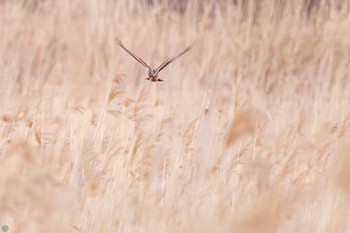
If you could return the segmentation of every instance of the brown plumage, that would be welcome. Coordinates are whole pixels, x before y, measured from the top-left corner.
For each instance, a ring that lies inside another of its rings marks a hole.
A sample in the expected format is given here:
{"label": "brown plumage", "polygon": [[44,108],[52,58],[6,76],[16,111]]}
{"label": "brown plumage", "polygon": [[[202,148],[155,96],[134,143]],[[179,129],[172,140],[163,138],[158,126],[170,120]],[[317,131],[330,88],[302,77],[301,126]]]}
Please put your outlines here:
{"label": "brown plumage", "polygon": [[161,70],[162,70],[176,59],[178,58],[193,48],[194,42],[180,53],[170,58],[165,61],[160,65],[156,68],[153,68],[148,65],[148,64],[135,54],[125,47],[121,41],[117,36],[116,38],[117,42],[120,47],[124,49],[124,50],[141,64],[145,67],[148,68],[148,76],[147,80],[149,80],[155,82],[159,81],[163,81],[163,80],[158,78],[158,75]]}

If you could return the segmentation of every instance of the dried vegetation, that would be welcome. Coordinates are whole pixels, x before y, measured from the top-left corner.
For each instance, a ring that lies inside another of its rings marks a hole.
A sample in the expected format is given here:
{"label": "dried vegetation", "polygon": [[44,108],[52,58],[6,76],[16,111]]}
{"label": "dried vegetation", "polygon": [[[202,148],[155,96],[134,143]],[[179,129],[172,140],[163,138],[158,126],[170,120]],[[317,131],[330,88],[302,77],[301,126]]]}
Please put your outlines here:
{"label": "dried vegetation", "polygon": [[[52,0],[8,1],[0,2],[0,225],[9,225],[11,232],[261,232],[349,232],[350,180],[350,107],[350,18],[346,1],[309,1],[307,6],[302,1],[262,0],[257,4],[252,1],[188,1],[186,8],[179,11],[155,1],[150,6],[144,1]],[[193,50],[161,72],[163,83],[145,82],[146,70],[121,50],[113,40],[117,33],[127,46],[154,66],[195,39],[199,42]]]}

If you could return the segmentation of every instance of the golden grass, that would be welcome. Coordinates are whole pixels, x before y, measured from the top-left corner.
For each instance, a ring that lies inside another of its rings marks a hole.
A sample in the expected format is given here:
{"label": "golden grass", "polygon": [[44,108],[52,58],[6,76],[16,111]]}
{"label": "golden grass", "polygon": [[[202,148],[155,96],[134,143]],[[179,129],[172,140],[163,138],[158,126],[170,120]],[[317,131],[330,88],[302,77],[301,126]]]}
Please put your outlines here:
{"label": "golden grass", "polygon": [[[323,232],[348,232],[350,181],[349,183],[350,77],[350,17],[345,3],[340,9],[333,1],[323,1],[307,15],[302,1],[260,1],[258,6],[252,3],[235,5],[228,1],[206,4],[190,1],[185,12],[167,9],[165,4],[155,4],[151,7],[140,1],[78,1],[0,1],[0,225],[8,225],[11,232]],[[124,44],[154,66],[173,55],[195,39],[199,42],[193,49],[160,73],[163,83],[146,82],[146,70],[116,45],[114,37],[117,33]]]}

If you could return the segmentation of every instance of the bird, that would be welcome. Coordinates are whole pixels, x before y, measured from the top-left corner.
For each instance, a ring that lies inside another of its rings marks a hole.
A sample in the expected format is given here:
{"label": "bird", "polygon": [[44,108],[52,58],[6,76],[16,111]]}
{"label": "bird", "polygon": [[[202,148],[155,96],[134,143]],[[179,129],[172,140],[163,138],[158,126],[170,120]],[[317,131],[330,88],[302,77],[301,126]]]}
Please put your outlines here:
{"label": "bird", "polygon": [[165,81],[157,77],[159,73],[163,69],[170,64],[176,59],[183,55],[187,52],[192,49],[195,43],[195,41],[181,52],[170,58],[166,60],[156,68],[153,68],[148,65],[145,61],[125,47],[121,40],[116,36],[116,40],[119,46],[123,49],[130,55],[135,59],[141,64],[145,67],[148,68],[148,77],[145,79],[154,82],[158,82]]}

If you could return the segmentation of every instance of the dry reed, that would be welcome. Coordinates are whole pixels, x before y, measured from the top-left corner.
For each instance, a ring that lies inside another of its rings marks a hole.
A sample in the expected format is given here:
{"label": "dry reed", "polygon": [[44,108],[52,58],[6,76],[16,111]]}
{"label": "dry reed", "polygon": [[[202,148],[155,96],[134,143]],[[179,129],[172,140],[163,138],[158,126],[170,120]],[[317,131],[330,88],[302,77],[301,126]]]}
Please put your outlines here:
{"label": "dry reed", "polygon": [[[349,232],[348,218],[350,183],[346,178],[349,170],[350,88],[348,69],[350,62],[350,18],[346,1],[341,5],[336,1],[229,1],[181,1],[180,8],[155,1],[150,5],[136,1],[63,0],[13,1],[0,0],[0,226],[8,225],[11,232],[325,232]],[[121,51],[114,41],[114,34],[120,35],[129,46],[153,65],[178,51],[194,39],[200,41],[187,55],[162,71],[163,83],[146,82],[146,71]]]}

